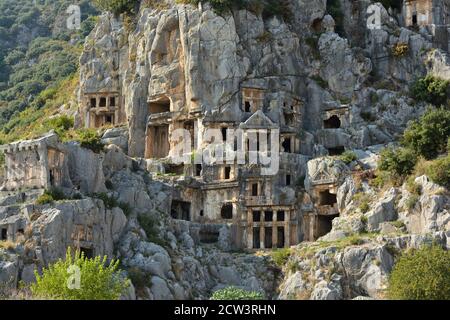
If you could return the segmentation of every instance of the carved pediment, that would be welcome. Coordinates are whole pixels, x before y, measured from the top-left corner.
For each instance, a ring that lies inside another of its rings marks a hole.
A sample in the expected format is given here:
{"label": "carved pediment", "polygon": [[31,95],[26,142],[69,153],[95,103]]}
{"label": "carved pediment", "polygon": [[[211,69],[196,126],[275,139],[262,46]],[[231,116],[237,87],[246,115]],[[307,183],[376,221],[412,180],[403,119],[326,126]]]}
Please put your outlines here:
{"label": "carved pediment", "polygon": [[249,119],[242,124],[240,126],[241,129],[271,129],[278,128],[278,126],[267,116],[260,110],[259,110],[253,114]]}

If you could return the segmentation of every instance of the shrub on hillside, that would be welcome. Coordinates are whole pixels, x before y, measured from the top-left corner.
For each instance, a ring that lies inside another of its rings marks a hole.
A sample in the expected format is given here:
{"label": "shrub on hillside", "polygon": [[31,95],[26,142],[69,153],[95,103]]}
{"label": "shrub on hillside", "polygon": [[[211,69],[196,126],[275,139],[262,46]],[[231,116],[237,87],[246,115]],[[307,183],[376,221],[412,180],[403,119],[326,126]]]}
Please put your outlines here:
{"label": "shrub on hillside", "polygon": [[51,203],[55,201],[58,201],[68,199],[65,195],[60,189],[56,188],[50,188],[52,189],[45,190],[43,194],[37,198],[36,203],[36,204],[41,205]]}
{"label": "shrub on hillside", "polygon": [[74,139],[79,142],[80,142],[81,147],[89,149],[96,153],[100,153],[104,148],[104,146],[100,138],[95,130],[89,129],[82,129],[77,131],[77,137]]}
{"label": "shrub on hillside", "polygon": [[291,250],[288,248],[281,248],[283,249],[278,249],[273,251],[271,254],[272,259],[277,266],[281,268],[282,267],[285,265],[289,258],[291,254]]}
{"label": "shrub on hillside", "polygon": [[253,291],[249,291],[234,287],[228,287],[217,291],[212,295],[211,300],[263,300],[264,298],[263,294],[259,292]]}
{"label": "shrub on hillside", "polygon": [[341,155],[340,155],[339,159],[344,162],[344,163],[349,164],[354,161],[358,159],[357,155],[353,152],[348,150]]}
{"label": "shrub on hillside", "polygon": [[[98,256],[91,259],[86,257],[78,251],[72,256],[71,248],[67,249],[65,261],[61,259],[47,268],[44,268],[41,276],[35,270],[36,283],[33,283],[30,288],[32,293],[35,298],[43,299],[72,300],[118,300],[129,284],[128,280],[123,278],[118,270],[119,260],[112,260],[108,264],[106,255],[102,258]],[[76,276],[73,266],[80,269],[80,288],[74,288],[68,284],[77,284],[74,280]]]}
{"label": "shrub on hillside", "polygon": [[112,12],[116,15],[118,15],[122,13],[128,13],[132,12],[137,2],[138,1],[130,0],[94,0],[94,5],[101,10],[106,11]]}
{"label": "shrub on hillside", "polygon": [[450,85],[450,81],[441,79],[433,76],[429,75],[424,78],[418,79],[413,85],[411,89],[411,93],[413,98],[420,101],[424,101],[436,105],[434,106],[439,106],[447,104],[449,99]]}
{"label": "shrub on hillside", "polygon": [[433,247],[424,247],[418,250],[412,250],[402,255],[394,267],[389,279],[388,297],[392,299],[413,300],[450,300],[450,252],[434,245]]}
{"label": "shrub on hillside", "polygon": [[65,115],[57,117],[56,117],[49,119],[45,121],[44,126],[48,128],[48,129],[52,129],[61,137],[64,133],[65,132],[70,129],[74,126],[74,119]]}
{"label": "shrub on hillside", "polygon": [[382,151],[380,155],[380,159],[378,165],[381,170],[389,172],[391,175],[395,175],[397,177],[403,177],[410,174],[414,169],[415,165],[417,161],[417,157],[415,153],[411,150],[407,148],[396,148],[398,149],[391,148],[387,148]]}
{"label": "shrub on hillside", "polygon": [[419,119],[411,123],[404,133],[402,141],[403,145],[415,151],[419,155],[421,155],[428,160],[432,159],[445,152],[447,148],[448,141],[450,134],[450,110],[446,110],[443,108],[438,109],[430,109]]}
{"label": "shrub on hillside", "polygon": [[191,4],[197,6],[200,2],[204,3],[208,2],[216,13],[222,15],[229,13],[233,9],[246,9],[255,13],[260,14],[265,18],[268,18],[272,16],[278,16],[282,17],[288,21],[291,17],[291,13],[289,9],[289,5],[288,1],[284,0],[177,0],[177,3]]}
{"label": "shrub on hillside", "polygon": [[450,155],[447,155],[446,157],[434,160],[426,169],[427,176],[434,182],[449,189],[450,189]]}

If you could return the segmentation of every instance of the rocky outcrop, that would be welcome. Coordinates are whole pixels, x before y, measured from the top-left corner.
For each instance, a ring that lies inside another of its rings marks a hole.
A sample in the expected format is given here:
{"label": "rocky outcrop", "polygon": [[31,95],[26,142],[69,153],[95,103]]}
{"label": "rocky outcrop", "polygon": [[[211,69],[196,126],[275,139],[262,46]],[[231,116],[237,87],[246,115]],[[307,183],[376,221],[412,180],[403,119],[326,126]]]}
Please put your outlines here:
{"label": "rocky outcrop", "polygon": [[425,244],[436,243],[445,247],[446,243],[444,232],[440,232],[429,235],[408,235],[396,237],[379,236],[372,238],[364,236],[349,238],[343,240],[308,244],[302,244],[292,249],[290,257],[284,268],[285,276],[280,288],[279,299],[326,300],[333,300],[352,299],[360,297],[379,299],[385,298],[388,276],[391,271],[397,254],[409,248],[418,248]]}

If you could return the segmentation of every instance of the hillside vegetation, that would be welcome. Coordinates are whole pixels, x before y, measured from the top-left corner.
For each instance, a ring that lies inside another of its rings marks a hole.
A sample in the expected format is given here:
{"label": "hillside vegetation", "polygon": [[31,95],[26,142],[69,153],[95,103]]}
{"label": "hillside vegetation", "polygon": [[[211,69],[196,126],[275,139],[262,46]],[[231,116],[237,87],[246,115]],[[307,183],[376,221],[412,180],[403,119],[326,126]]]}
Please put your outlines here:
{"label": "hillside vegetation", "polygon": [[[27,138],[41,133],[46,129],[43,125],[44,119],[58,113],[57,107],[68,103],[77,83],[78,61],[86,35],[91,31],[95,24],[98,11],[86,0],[77,1],[59,0],[55,1],[31,0],[0,0],[0,144],[20,138]],[[79,4],[81,15],[81,25],[79,30],[71,30],[67,28],[66,22],[70,14],[66,12],[68,5]]]}

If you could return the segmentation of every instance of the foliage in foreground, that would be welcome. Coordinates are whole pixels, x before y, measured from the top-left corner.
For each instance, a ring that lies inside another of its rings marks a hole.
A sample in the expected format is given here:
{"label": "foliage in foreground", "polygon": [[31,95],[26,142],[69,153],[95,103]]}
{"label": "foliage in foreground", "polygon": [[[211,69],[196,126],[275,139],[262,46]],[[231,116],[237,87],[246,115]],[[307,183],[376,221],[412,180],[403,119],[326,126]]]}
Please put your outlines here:
{"label": "foliage in foreground", "polygon": [[430,109],[419,119],[411,123],[404,133],[402,143],[405,147],[409,148],[418,154],[424,157],[428,160],[432,159],[445,152],[447,147],[449,136],[450,138],[450,110],[440,108],[438,109]]}
{"label": "foliage in foreground", "polygon": [[[117,300],[128,286],[130,281],[123,278],[118,270],[119,260],[113,260],[108,264],[106,255],[102,258],[98,256],[91,259],[87,258],[77,250],[73,256],[70,248],[68,248],[65,260],[60,260],[44,269],[41,277],[35,270],[36,283],[33,283],[30,288],[34,297],[44,299],[84,300]],[[69,268],[73,266],[79,267],[80,273],[80,289],[70,289],[68,284],[72,283],[74,272]]]}
{"label": "foliage in foreground", "polygon": [[245,290],[235,287],[228,287],[217,291],[212,295],[211,300],[263,300],[264,298],[263,294],[259,292],[253,291],[249,291]]}
{"label": "foliage in foreground", "polygon": [[413,85],[411,91],[413,98],[420,101],[424,101],[432,104],[438,107],[449,103],[450,81],[441,79],[430,75],[426,76],[426,77],[418,79]]}
{"label": "foliage in foreground", "polygon": [[410,251],[402,255],[394,267],[389,279],[388,297],[391,299],[414,300],[450,300],[450,251],[447,251],[437,246],[432,246]]}

